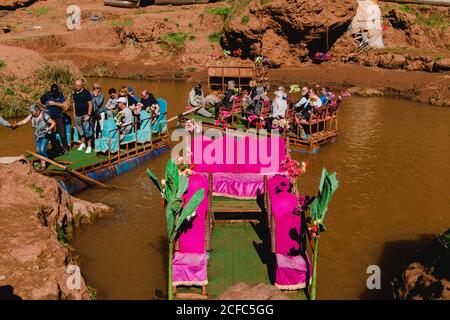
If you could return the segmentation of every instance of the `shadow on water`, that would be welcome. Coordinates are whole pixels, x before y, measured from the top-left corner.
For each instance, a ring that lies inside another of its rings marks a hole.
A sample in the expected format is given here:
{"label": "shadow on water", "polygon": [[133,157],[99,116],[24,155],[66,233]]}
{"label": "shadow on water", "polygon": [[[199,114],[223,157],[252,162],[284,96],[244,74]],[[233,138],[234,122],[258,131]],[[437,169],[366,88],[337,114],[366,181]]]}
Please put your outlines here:
{"label": "shadow on water", "polygon": [[5,286],[0,286],[0,300],[10,300],[8,301],[15,300],[22,300],[22,298],[14,293],[14,288],[10,285],[3,285]]}
{"label": "shadow on water", "polygon": [[416,257],[427,247],[428,247],[436,236],[432,234],[421,234],[417,240],[405,240],[386,242],[383,247],[381,255],[377,264],[381,270],[381,290],[372,290],[366,289],[360,296],[361,299],[376,300],[388,300],[393,298],[392,286],[391,282],[394,280],[394,277],[401,275],[408,265],[413,262]]}

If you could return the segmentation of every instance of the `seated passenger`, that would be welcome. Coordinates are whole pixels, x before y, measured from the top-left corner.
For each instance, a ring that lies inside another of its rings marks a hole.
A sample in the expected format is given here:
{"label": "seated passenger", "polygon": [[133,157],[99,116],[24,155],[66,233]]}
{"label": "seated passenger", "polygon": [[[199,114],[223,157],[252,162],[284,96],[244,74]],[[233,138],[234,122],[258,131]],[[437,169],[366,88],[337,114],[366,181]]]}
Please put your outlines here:
{"label": "seated passenger", "polygon": [[320,98],[322,105],[326,106],[329,102],[331,102],[330,98],[330,94],[329,90],[325,87],[324,86],[321,90],[321,94]]}
{"label": "seated passenger", "polygon": [[254,95],[251,99],[248,108],[253,114],[258,115],[259,115],[263,106],[265,101],[268,100],[267,93],[265,92],[265,88],[261,86],[257,86],[254,91]]}
{"label": "seated passenger", "polygon": [[282,90],[278,90],[276,91],[275,92],[275,98],[272,103],[272,117],[275,119],[280,119],[285,118],[286,114],[287,106],[286,96],[286,92]]}
{"label": "seated passenger", "polygon": [[210,93],[205,97],[205,106],[206,108],[213,107],[221,101],[220,93],[218,91],[214,91]]}
{"label": "seated passenger", "polygon": [[322,111],[322,103],[320,99],[317,95],[313,94],[310,98],[310,103],[311,107],[317,115],[318,114]]}
{"label": "seated passenger", "polygon": [[141,109],[146,111],[153,116],[158,116],[160,113],[160,108],[159,104],[157,100],[152,93],[148,90],[144,90],[141,94],[141,98],[139,102],[141,105]]}
{"label": "seated passenger", "polygon": [[109,98],[105,106],[106,114],[106,118],[112,118],[117,112],[117,107],[116,109],[117,101],[118,97],[117,92],[115,88],[111,88],[108,90]]}
{"label": "seated passenger", "polygon": [[309,104],[309,98],[310,98],[309,94],[309,90],[307,87],[303,87],[301,90],[301,98],[295,105],[295,112],[296,116],[301,116],[302,114],[308,106]]}
{"label": "seated passenger", "polygon": [[196,84],[191,90],[189,94],[188,101],[188,105],[190,109],[195,108],[199,108],[197,112],[199,114],[205,117],[212,117],[211,113],[205,109],[206,101],[205,103],[205,98],[200,84]]}
{"label": "seated passenger", "polygon": [[220,108],[223,106],[230,108],[232,107],[235,96],[235,92],[236,86],[235,81],[231,80],[227,82],[227,89],[220,103],[216,104],[215,109],[215,119],[218,119],[219,117]]}
{"label": "seated passenger", "polygon": [[129,96],[134,100],[134,105],[135,105],[139,102],[139,98],[135,93],[134,89],[131,86],[127,88]]}
{"label": "seated passenger", "polygon": [[121,128],[121,133],[124,135],[131,133],[132,129],[132,125],[134,121],[134,117],[132,112],[128,105],[128,99],[124,97],[120,97],[117,101],[119,108],[120,112],[124,113],[123,114],[118,124]]}
{"label": "seated passenger", "polygon": [[250,106],[252,105],[252,101],[253,101],[257,94],[256,89],[257,89],[257,85],[256,81],[252,80],[249,83],[250,90],[247,95],[245,99],[244,99],[246,103]]}
{"label": "seated passenger", "polygon": [[135,105],[138,101],[137,101],[130,95],[127,87],[126,86],[122,86],[119,92],[119,98],[122,97],[123,97],[127,99],[127,104],[129,108],[130,108]]}

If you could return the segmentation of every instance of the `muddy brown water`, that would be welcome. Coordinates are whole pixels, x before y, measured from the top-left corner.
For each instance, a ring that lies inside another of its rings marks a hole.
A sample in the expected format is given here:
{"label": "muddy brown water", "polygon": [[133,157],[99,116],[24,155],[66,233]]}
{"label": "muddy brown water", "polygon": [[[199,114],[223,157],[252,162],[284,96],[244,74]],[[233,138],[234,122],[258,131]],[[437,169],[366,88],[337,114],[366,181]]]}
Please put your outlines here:
{"label": "muddy brown water", "polygon": [[[430,242],[430,238],[450,227],[450,108],[429,106],[391,98],[363,98],[353,97],[342,106],[340,123],[340,135],[335,142],[322,147],[317,154],[294,153],[294,158],[310,162],[307,173],[300,178],[300,191],[305,194],[316,193],[322,167],[338,173],[340,185],[331,203],[325,223],[328,229],[322,236],[319,246],[318,277],[318,299],[371,299],[391,297],[390,281],[395,272],[399,270]],[[166,288],[166,251],[165,220],[159,193],[150,182],[145,172],[146,166],[162,177],[169,152],[140,167],[113,179],[108,183],[128,187],[129,191],[92,189],[83,192],[79,196],[84,199],[106,203],[118,210],[114,216],[98,220],[77,230],[71,243],[74,248],[87,283],[98,289],[102,299],[152,299],[154,288]],[[149,88],[158,96],[166,97],[169,107],[169,116],[179,113],[184,107],[191,83],[171,81],[152,82],[99,79],[105,91],[110,87],[128,83],[138,90]],[[0,156],[16,155],[26,148],[34,148],[30,126],[12,132],[0,127]],[[370,264],[381,267],[382,290],[367,290],[367,268]]]}

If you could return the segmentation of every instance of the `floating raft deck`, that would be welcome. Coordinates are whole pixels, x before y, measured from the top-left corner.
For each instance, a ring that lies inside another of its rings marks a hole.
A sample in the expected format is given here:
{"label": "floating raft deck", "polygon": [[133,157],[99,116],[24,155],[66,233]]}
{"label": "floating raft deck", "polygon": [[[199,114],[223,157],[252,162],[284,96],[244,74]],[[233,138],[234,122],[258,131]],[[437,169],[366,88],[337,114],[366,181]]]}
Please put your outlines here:
{"label": "floating raft deck", "polygon": [[[139,144],[137,146],[131,147],[124,145],[117,153],[111,154],[102,154],[92,151],[89,155],[82,151],[78,151],[77,147],[73,147],[67,155],[61,155],[53,158],[52,160],[70,169],[81,173],[97,181],[103,181],[129,171],[142,163],[159,155],[163,152],[169,150],[167,135],[162,136],[155,136],[151,143]],[[64,169],[57,167],[53,165],[49,165],[44,173],[45,175],[57,178],[64,189],[73,195],[89,187],[89,184],[79,178],[75,177]],[[32,162],[40,161],[34,156],[30,156],[26,159]]]}
{"label": "floating raft deck", "polygon": [[[321,145],[331,141],[337,137],[338,133],[338,129],[328,129],[326,130],[321,130],[311,134],[308,139],[304,139],[297,135],[293,132],[289,132],[286,136],[286,138],[289,138],[289,142],[292,149],[298,149],[313,150],[317,148]],[[222,130],[222,128],[215,125],[215,119],[206,117],[196,114],[187,114],[179,117],[178,122],[178,126],[184,126],[185,123],[190,120],[193,119],[197,121],[201,121],[203,129],[217,129]],[[241,123],[234,122],[232,126],[229,123],[230,129],[240,129],[245,130],[249,129],[247,126]],[[311,125],[311,127],[314,128],[318,125],[316,123]]]}
{"label": "floating raft deck", "polygon": [[[207,295],[208,299],[215,299],[228,288],[237,283],[243,282],[252,286],[261,283],[272,284],[274,279],[274,270],[270,254],[271,250],[267,240],[263,235],[269,235],[263,222],[259,222],[236,220],[225,220],[219,219],[219,213],[227,213],[227,219],[230,213],[235,213],[239,211],[245,214],[253,213],[261,216],[261,210],[255,200],[241,200],[219,197],[213,197],[213,210],[216,217],[215,224],[212,230],[210,256],[208,262],[208,276]],[[201,287],[192,287],[178,286],[175,298],[179,299],[200,297]],[[307,298],[303,290],[281,292],[292,300],[306,300]]]}

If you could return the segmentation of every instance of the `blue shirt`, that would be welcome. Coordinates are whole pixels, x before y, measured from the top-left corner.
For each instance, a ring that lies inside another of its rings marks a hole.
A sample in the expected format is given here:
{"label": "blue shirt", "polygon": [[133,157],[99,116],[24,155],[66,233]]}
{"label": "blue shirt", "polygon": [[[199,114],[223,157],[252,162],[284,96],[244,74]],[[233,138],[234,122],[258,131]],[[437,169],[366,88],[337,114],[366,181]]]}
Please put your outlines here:
{"label": "blue shirt", "polygon": [[328,100],[327,94],[323,94],[320,98],[321,101],[324,106],[327,102]]}
{"label": "blue shirt", "polygon": [[61,107],[52,105],[48,105],[49,102],[52,101],[59,103],[64,103],[66,100],[65,96],[61,93],[59,93],[55,96],[52,92],[46,92],[40,99],[41,103],[46,106],[47,113],[49,114],[52,119],[55,119],[59,117],[63,113],[63,109]]}

